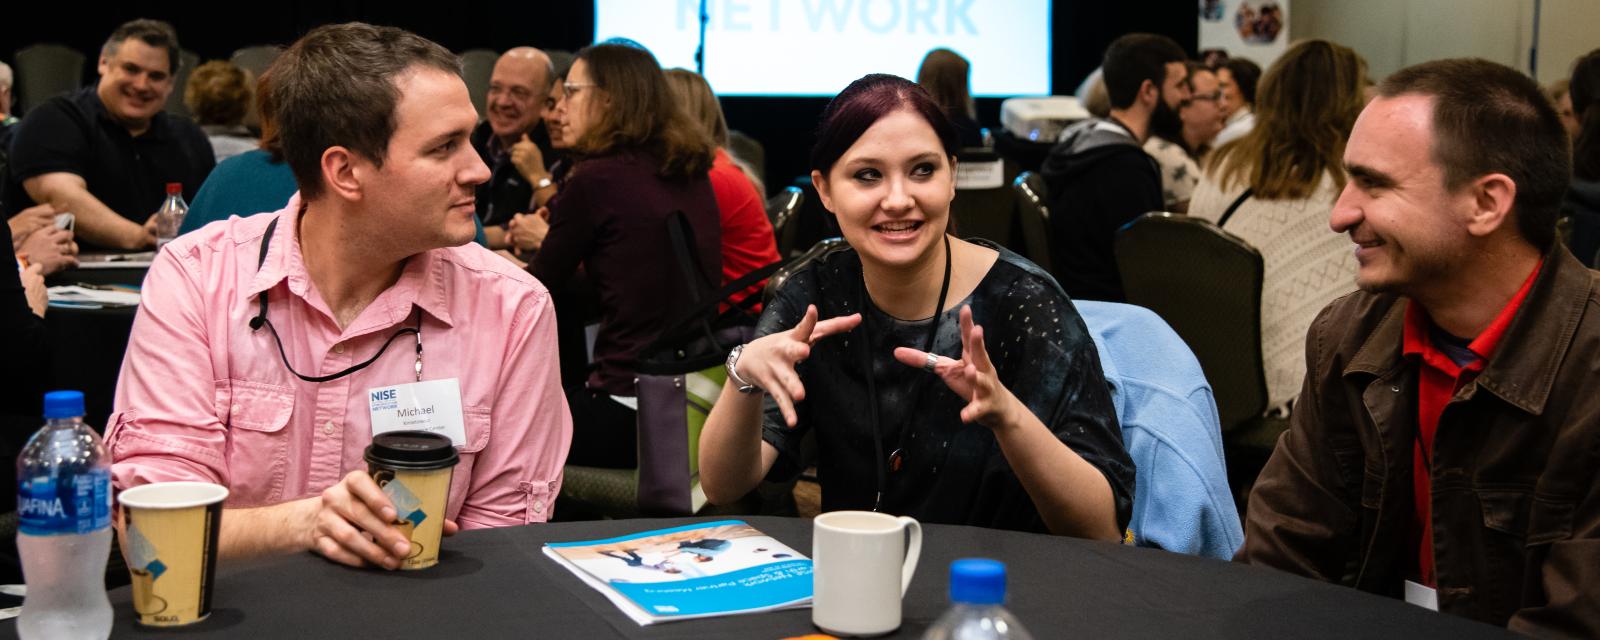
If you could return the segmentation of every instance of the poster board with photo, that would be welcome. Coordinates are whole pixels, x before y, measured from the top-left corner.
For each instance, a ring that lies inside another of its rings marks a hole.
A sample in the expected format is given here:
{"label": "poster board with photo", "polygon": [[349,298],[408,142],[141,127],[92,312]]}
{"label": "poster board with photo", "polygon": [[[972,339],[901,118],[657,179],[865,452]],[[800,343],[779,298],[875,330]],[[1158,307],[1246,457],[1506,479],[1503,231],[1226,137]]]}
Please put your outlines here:
{"label": "poster board with photo", "polygon": [[1289,38],[1290,0],[1197,0],[1199,4],[1199,48],[1202,52],[1219,49],[1227,52],[1230,57],[1246,58],[1266,69],[1287,49]]}

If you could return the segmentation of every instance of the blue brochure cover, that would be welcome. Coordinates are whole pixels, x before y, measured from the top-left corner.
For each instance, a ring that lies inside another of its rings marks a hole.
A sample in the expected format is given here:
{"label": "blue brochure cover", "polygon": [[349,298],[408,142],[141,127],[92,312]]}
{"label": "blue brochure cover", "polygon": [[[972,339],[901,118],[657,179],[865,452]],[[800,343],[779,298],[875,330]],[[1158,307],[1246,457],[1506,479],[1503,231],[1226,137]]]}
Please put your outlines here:
{"label": "blue brochure cover", "polygon": [[812,595],[812,560],[739,520],[725,520],[644,532],[610,539],[547,544],[543,552],[611,600],[618,608],[641,625],[674,620],[758,612],[809,605]]}

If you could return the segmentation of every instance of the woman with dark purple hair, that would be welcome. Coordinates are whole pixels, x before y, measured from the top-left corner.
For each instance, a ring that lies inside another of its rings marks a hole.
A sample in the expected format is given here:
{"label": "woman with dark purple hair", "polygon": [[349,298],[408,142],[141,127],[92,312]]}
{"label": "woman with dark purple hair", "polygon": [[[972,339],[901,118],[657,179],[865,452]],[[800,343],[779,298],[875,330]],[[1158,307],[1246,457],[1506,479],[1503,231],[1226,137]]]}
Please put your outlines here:
{"label": "woman with dark purple hair", "polygon": [[790,276],[763,314],[755,340],[729,353],[729,380],[702,432],[699,455],[702,486],[713,503],[738,500],[764,477],[789,478],[801,472],[800,440],[808,430],[816,430],[824,511],[868,508],[924,520],[1118,540],[1130,517],[1134,477],[1092,340],[1068,297],[1049,276],[1028,261],[987,241],[962,241],[947,233],[954,188],[956,134],[940,107],[918,85],[894,76],[870,75],[850,84],[825,110],[811,158],[813,183],[849,245],[819,257]]}

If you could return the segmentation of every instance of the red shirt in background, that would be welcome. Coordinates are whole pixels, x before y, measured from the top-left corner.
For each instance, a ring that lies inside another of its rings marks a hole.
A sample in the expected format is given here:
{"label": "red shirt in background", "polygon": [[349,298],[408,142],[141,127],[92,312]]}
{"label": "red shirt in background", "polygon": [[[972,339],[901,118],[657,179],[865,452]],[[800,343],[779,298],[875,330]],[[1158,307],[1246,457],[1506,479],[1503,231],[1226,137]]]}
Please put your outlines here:
{"label": "red shirt in background", "polygon": [[[779,260],[773,229],[766,215],[764,200],[747,176],[732,161],[725,149],[718,148],[709,176],[719,210],[722,236],[722,285],[733,281],[751,271]],[[759,295],[764,281],[735,297],[740,300],[746,295]],[[751,310],[759,312],[761,308],[758,302]]]}
{"label": "red shirt in background", "polygon": [[1403,337],[1403,353],[1407,356],[1419,356],[1421,364],[1418,381],[1418,434],[1414,452],[1414,509],[1412,529],[1416,544],[1420,582],[1429,587],[1435,586],[1435,571],[1433,555],[1433,532],[1431,520],[1431,493],[1430,460],[1440,415],[1457,391],[1481,373],[1526,296],[1542,266],[1542,261],[1529,275],[1519,290],[1484,331],[1466,346],[1477,358],[1463,365],[1458,365],[1428,337],[1433,325],[1426,311],[1412,301],[1407,305]]}

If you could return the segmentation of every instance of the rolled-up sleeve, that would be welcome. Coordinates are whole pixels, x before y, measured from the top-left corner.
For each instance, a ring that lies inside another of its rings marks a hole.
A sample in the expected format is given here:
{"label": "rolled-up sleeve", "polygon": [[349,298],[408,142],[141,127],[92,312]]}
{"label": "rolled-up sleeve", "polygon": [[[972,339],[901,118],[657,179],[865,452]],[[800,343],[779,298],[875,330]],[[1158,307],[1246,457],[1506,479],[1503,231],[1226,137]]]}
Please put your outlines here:
{"label": "rolled-up sleeve", "polygon": [[563,468],[572,437],[572,419],[561,387],[554,309],[547,291],[540,287],[524,300],[510,329],[500,383],[492,405],[491,438],[473,468],[470,491],[458,515],[458,524],[464,529],[518,525],[549,520],[561,484]]}
{"label": "rolled-up sleeve", "polygon": [[164,249],[156,258],[145,279],[141,300],[120,371],[112,415],[106,431],[106,447],[113,460],[114,485],[119,490],[154,482],[188,480],[230,484],[225,455],[227,434],[215,409],[216,388],[212,357],[204,325],[203,298],[193,274],[199,269],[190,256]]}

